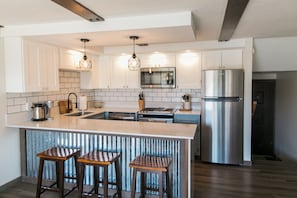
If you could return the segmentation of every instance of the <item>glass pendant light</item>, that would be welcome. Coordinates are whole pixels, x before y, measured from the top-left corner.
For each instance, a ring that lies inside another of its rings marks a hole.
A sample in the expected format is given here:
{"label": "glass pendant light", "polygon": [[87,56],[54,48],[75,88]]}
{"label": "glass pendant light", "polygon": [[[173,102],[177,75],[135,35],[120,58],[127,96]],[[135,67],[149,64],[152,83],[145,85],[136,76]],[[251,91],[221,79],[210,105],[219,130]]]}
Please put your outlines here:
{"label": "glass pendant light", "polygon": [[131,57],[129,58],[128,62],[128,66],[129,70],[134,71],[139,70],[140,66],[141,66],[141,62],[139,58],[136,56],[135,51],[135,40],[136,40],[140,37],[136,36],[131,36],[129,37],[132,41],[133,39],[133,53]]}
{"label": "glass pendant light", "polygon": [[86,54],[86,42],[88,42],[91,40],[84,38],[80,39],[82,43],[83,41],[84,43],[84,55],[79,62],[79,69],[84,70],[90,70],[92,67],[92,63],[90,59],[89,60]]}

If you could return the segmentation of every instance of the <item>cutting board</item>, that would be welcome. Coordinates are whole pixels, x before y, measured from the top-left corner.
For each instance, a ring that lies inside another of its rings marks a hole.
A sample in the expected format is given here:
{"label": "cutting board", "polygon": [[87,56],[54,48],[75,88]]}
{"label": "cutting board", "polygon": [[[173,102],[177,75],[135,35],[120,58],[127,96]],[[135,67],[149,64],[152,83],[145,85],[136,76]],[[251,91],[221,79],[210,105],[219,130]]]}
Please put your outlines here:
{"label": "cutting board", "polygon": [[[59,113],[62,114],[63,114],[67,113],[68,103],[68,101],[66,100],[62,100],[58,102],[59,108]],[[70,99],[69,104],[71,110],[72,112],[72,102]]]}

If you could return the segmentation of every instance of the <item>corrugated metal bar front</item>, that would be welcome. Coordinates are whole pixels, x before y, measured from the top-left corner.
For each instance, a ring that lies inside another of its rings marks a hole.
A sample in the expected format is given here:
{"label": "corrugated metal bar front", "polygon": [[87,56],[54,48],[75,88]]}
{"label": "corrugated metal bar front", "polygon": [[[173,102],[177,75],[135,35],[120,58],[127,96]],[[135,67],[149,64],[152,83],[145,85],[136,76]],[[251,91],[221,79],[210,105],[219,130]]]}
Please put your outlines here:
{"label": "corrugated metal bar front", "polygon": [[[122,183],[122,189],[125,191],[131,191],[132,169],[129,168],[129,163],[138,155],[145,154],[159,156],[167,156],[172,158],[172,162],[170,170],[171,176],[171,182],[173,197],[181,197],[180,192],[180,181],[181,177],[180,172],[180,140],[135,137],[125,136],[113,136],[93,134],[85,134],[69,132],[37,131],[35,130],[26,130],[26,145],[27,167],[27,177],[37,177],[39,160],[36,156],[37,153],[54,146],[60,146],[81,149],[81,155],[93,150],[99,150],[113,152],[120,152],[121,156],[120,160],[121,165]],[[44,167],[43,178],[49,180],[55,180],[55,167],[53,162],[46,162]],[[89,185],[93,185],[93,169],[87,165],[85,175],[84,184]],[[158,179],[156,174],[148,174],[147,179],[147,186],[155,188],[158,187]],[[65,162],[65,172],[69,175],[75,175],[74,161],[72,159]],[[116,181],[114,166],[110,166],[108,171],[109,173],[109,181]],[[137,178],[137,184],[141,183],[139,174]],[[138,184],[137,190],[139,193],[140,189]],[[103,170],[100,170],[101,176]],[[151,194],[156,194],[155,192],[151,192]],[[68,182],[74,182],[69,180],[68,180]]]}

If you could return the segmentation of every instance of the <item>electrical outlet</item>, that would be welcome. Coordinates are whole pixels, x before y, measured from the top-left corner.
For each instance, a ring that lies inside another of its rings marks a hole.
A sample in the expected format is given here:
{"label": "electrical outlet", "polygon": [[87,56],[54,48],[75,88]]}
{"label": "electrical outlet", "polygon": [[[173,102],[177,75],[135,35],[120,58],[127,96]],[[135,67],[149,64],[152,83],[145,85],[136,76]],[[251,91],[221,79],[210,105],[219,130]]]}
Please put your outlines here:
{"label": "electrical outlet", "polygon": [[25,103],[25,110],[28,111],[29,111],[29,103],[27,103],[29,102]]}

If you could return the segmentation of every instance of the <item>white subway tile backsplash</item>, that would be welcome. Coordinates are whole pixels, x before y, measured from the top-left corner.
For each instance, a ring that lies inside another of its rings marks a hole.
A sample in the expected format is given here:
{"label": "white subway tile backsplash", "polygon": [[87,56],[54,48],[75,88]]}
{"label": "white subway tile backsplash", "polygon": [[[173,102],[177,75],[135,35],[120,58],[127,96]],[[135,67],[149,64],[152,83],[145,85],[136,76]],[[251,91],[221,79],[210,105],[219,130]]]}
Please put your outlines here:
{"label": "white subway tile backsplash", "polygon": [[7,106],[7,113],[14,113],[21,112],[21,105],[16,105],[12,106]]}
{"label": "white subway tile backsplash", "polygon": [[192,107],[200,108],[200,102],[201,102],[199,89],[107,89],[85,90],[80,90],[80,73],[73,71],[59,71],[60,87],[59,91],[48,92],[16,93],[7,93],[7,113],[15,113],[25,111],[25,103],[29,103],[30,106],[33,103],[42,101],[53,100],[55,105],[58,105],[58,100],[67,100],[69,92],[73,92],[79,95],[84,95],[88,96],[88,100],[99,100],[104,102],[108,106],[118,104],[127,104],[131,106],[138,106],[138,99],[139,93],[143,92],[145,101],[145,106],[148,107],[173,107],[171,108],[179,107],[182,101],[181,96],[185,94],[191,94]]}
{"label": "white subway tile backsplash", "polygon": [[18,98],[15,98],[14,100],[14,104],[17,105],[21,105],[26,103],[27,102],[26,98],[22,97]]}
{"label": "white subway tile backsplash", "polygon": [[106,94],[104,95],[109,96],[114,96],[114,92],[106,92]]}
{"label": "white subway tile backsplash", "polygon": [[7,105],[9,106],[14,105],[14,99],[13,98],[9,98],[8,100],[7,98]]}
{"label": "white subway tile backsplash", "polygon": [[70,92],[74,92],[80,95],[80,93],[87,95],[89,100],[93,100],[95,99],[95,95],[94,90],[80,90],[80,74],[79,72],[67,71],[59,71],[60,89],[59,91],[45,92],[20,93],[7,93],[7,113],[9,114],[16,113],[24,111],[26,111],[26,107],[25,103],[28,103],[30,108],[32,104],[32,103],[50,100],[53,100],[55,105],[58,105],[58,101],[61,100],[66,100]]}
{"label": "white subway tile backsplash", "polygon": [[163,97],[162,100],[162,102],[171,102],[173,100],[171,98],[167,97]]}
{"label": "white subway tile backsplash", "polygon": [[32,96],[32,93],[21,93],[21,97],[28,97]]}
{"label": "white subway tile backsplash", "polygon": [[9,93],[7,96],[7,98],[12,98],[21,97],[21,94],[19,93]]}

